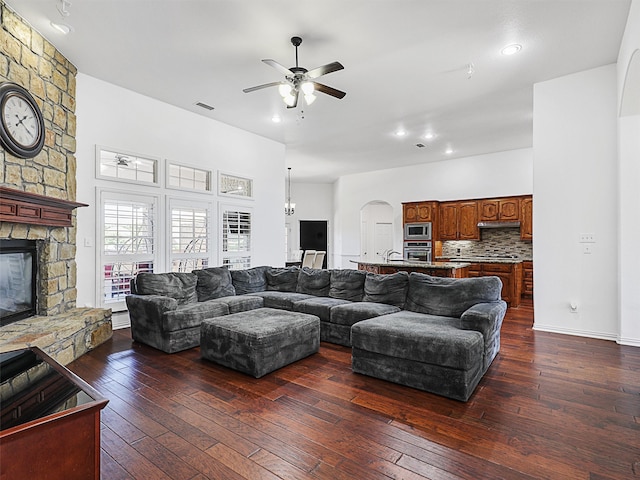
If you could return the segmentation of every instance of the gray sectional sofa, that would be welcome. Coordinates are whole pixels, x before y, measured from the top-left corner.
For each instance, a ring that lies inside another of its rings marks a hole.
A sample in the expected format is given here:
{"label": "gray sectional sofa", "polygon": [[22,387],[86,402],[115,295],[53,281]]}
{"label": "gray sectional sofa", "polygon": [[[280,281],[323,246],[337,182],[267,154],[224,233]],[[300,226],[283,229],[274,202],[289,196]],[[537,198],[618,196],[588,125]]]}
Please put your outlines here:
{"label": "gray sectional sofa", "polygon": [[500,330],[507,304],[500,298],[502,284],[498,277],[455,279],[433,277],[422,274],[401,272],[387,275],[379,275],[356,270],[325,270],[293,267],[283,268],[262,266],[243,270],[229,270],[223,267],[210,268],[189,273],[141,273],[131,281],[132,294],[126,297],[134,340],[171,353],[200,345],[200,328],[203,320],[265,307],[314,315],[320,319],[320,339],[324,341],[352,347],[352,366],[354,371],[464,401],[468,399],[500,349]]}

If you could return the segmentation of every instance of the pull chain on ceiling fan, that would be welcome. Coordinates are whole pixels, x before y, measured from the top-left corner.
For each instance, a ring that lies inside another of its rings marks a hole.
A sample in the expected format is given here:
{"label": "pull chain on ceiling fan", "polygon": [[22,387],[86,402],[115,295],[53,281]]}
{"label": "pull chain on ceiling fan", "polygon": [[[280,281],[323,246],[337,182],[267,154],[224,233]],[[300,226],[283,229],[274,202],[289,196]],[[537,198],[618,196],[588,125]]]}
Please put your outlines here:
{"label": "pull chain on ceiling fan", "polygon": [[346,94],[346,93],[313,80],[319,77],[345,68],[338,62],[334,62],[309,70],[298,65],[298,48],[302,42],[302,38],[295,36],[291,38],[291,42],[295,49],[295,57],[296,63],[295,67],[287,68],[274,60],[270,59],[263,59],[262,62],[266,63],[285,75],[285,81],[273,82],[244,89],[243,92],[248,93],[258,90],[274,86],[278,86],[278,90],[288,108],[296,108],[299,96],[301,91],[308,106],[316,99],[314,92],[319,92],[330,95],[341,100]]}

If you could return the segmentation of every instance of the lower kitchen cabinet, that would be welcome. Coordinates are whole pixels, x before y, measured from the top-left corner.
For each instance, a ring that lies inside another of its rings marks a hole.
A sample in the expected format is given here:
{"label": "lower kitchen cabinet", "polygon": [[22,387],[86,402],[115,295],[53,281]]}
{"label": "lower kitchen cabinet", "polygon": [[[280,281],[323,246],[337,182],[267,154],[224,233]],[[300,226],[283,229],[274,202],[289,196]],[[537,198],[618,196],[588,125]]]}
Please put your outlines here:
{"label": "lower kitchen cabinet", "polygon": [[526,299],[533,299],[533,261],[523,261],[522,264],[522,297]]}
{"label": "lower kitchen cabinet", "polygon": [[471,263],[468,273],[468,277],[492,276],[496,276],[500,278],[503,284],[502,291],[502,299],[511,307],[516,307],[520,305],[522,290],[522,263]]}

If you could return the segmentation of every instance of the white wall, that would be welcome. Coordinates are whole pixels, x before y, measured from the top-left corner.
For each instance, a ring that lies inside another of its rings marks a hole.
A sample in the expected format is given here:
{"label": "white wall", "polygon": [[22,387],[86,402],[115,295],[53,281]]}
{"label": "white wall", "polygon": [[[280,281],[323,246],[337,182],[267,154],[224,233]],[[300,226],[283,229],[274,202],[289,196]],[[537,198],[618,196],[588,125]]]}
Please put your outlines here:
{"label": "white wall", "polygon": [[[534,242],[535,329],[612,339],[617,337],[618,324],[617,319],[617,185],[616,66],[610,65],[540,83],[534,86]],[[582,233],[594,234],[596,242],[592,244],[579,243]],[[578,312],[571,313],[570,302],[577,302]],[[591,248],[592,253],[584,254],[585,247]]]}
{"label": "white wall", "polygon": [[360,257],[360,209],[369,202],[376,201],[388,202],[393,208],[394,236],[394,249],[402,252],[402,202],[425,200],[449,200],[531,194],[533,190],[533,157],[531,148],[467,157],[445,161],[377,171],[341,177],[334,185],[334,266],[338,268],[353,268],[354,264],[349,262]]}
{"label": "white wall", "polygon": [[[130,192],[165,193],[178,197],[185,197],[180,192],[95,179],[95,148],[96,144],[186,164],[213,170],[215,180],[218,170],[254,179],[254,201],[241,202],[253,208],[253,233],[254,255],[251,262],[255,265],[266,264],[278,265],[283,263],[284,225],[283,205],[285,181],[284,145],[130,91],[80,73],[77,77],[77,201],[90,204],[87,208],[78,209],[77,224],[78,305],[96,306],[96,247],[99,243],[96,238],[96,187],[115,188]],[[204,201],[212,201],[216,217],[219,202],[228,203],[229,199],[218,197],[213,193],[199,196]],[[92,245],[85,247],[85,241]]]}
{"label": "white wall", "polygon": [[[640,179],[640,115],[635,108],[632,115],[618,117],[619,202],[619,269],[619,307],[620,321],[618,342],[625,344],[640,346],[640,275],[640,249],[637,242],[640,237]],[[634,0],[632,3],[618,59],[617,69],[618,83],[618,96],[621,97],[632,55],[635,53],[634,61],[639,61],[640,37],[640,1]],[[636,95],[640,89],[640,84],[627,84],[627,88],[635,88]],[[626,97],[627,102],[631,99]]]}
{"label": "white wall", "polygon": [[[333,268],[331,253],[333,249],[332,240],[333,225],[332,224],[333,200],[333,184],[297,183],[292,181],[291,186],[291,200],[296,206],[294,215],[285,217],[285,221],[290,227],[290,250],[296,250],[300,249],[300,226],[299,222],[302,220],[315,221],[327,221],[327,264],[328,268]],[[296,174],[292,170],[292,176]],[[284,199],[282,207],[284,210]]]}

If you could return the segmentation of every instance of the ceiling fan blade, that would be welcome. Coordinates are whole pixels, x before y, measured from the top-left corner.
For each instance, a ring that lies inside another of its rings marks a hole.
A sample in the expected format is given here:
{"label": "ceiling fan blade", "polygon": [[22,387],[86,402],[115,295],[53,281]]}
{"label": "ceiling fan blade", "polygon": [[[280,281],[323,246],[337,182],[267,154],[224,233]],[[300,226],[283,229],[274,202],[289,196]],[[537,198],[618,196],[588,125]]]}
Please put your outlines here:
{"label": "ceiling fan blade", "polygon": [[285,75],[294,75],[294,73],[290,70],[274,60],[270,59],[263,59],[262,62],[273,67]]}
{"label": "ceiling fan blade", "polygon": [[292,105],[287,105],[287,108],[296,108],[298,101],[299,95],[299,91],[296,90],[294,94],[294,101]]}
{"label": "ceiling fan blade", "polygon": [[344,66],[338,62],[334,62],[318,67],[311,70],[306,74],[310,78],[317,78],[323,75],[344,69]]}
{"label": "ceiling fan blade", "polygon": [[346,94],[346,92],[341,91],[323,84],[316,82],[312,82],[316,91],[330,95],[339,99],[342,99]]}
{"label": "ceiling fan blade", "polygon": [[244,89],[243,90],[244,93],[249,93],[258,90],[274,86],[278,86],[283,82],[270,82],[272,83],[264,84]]}

